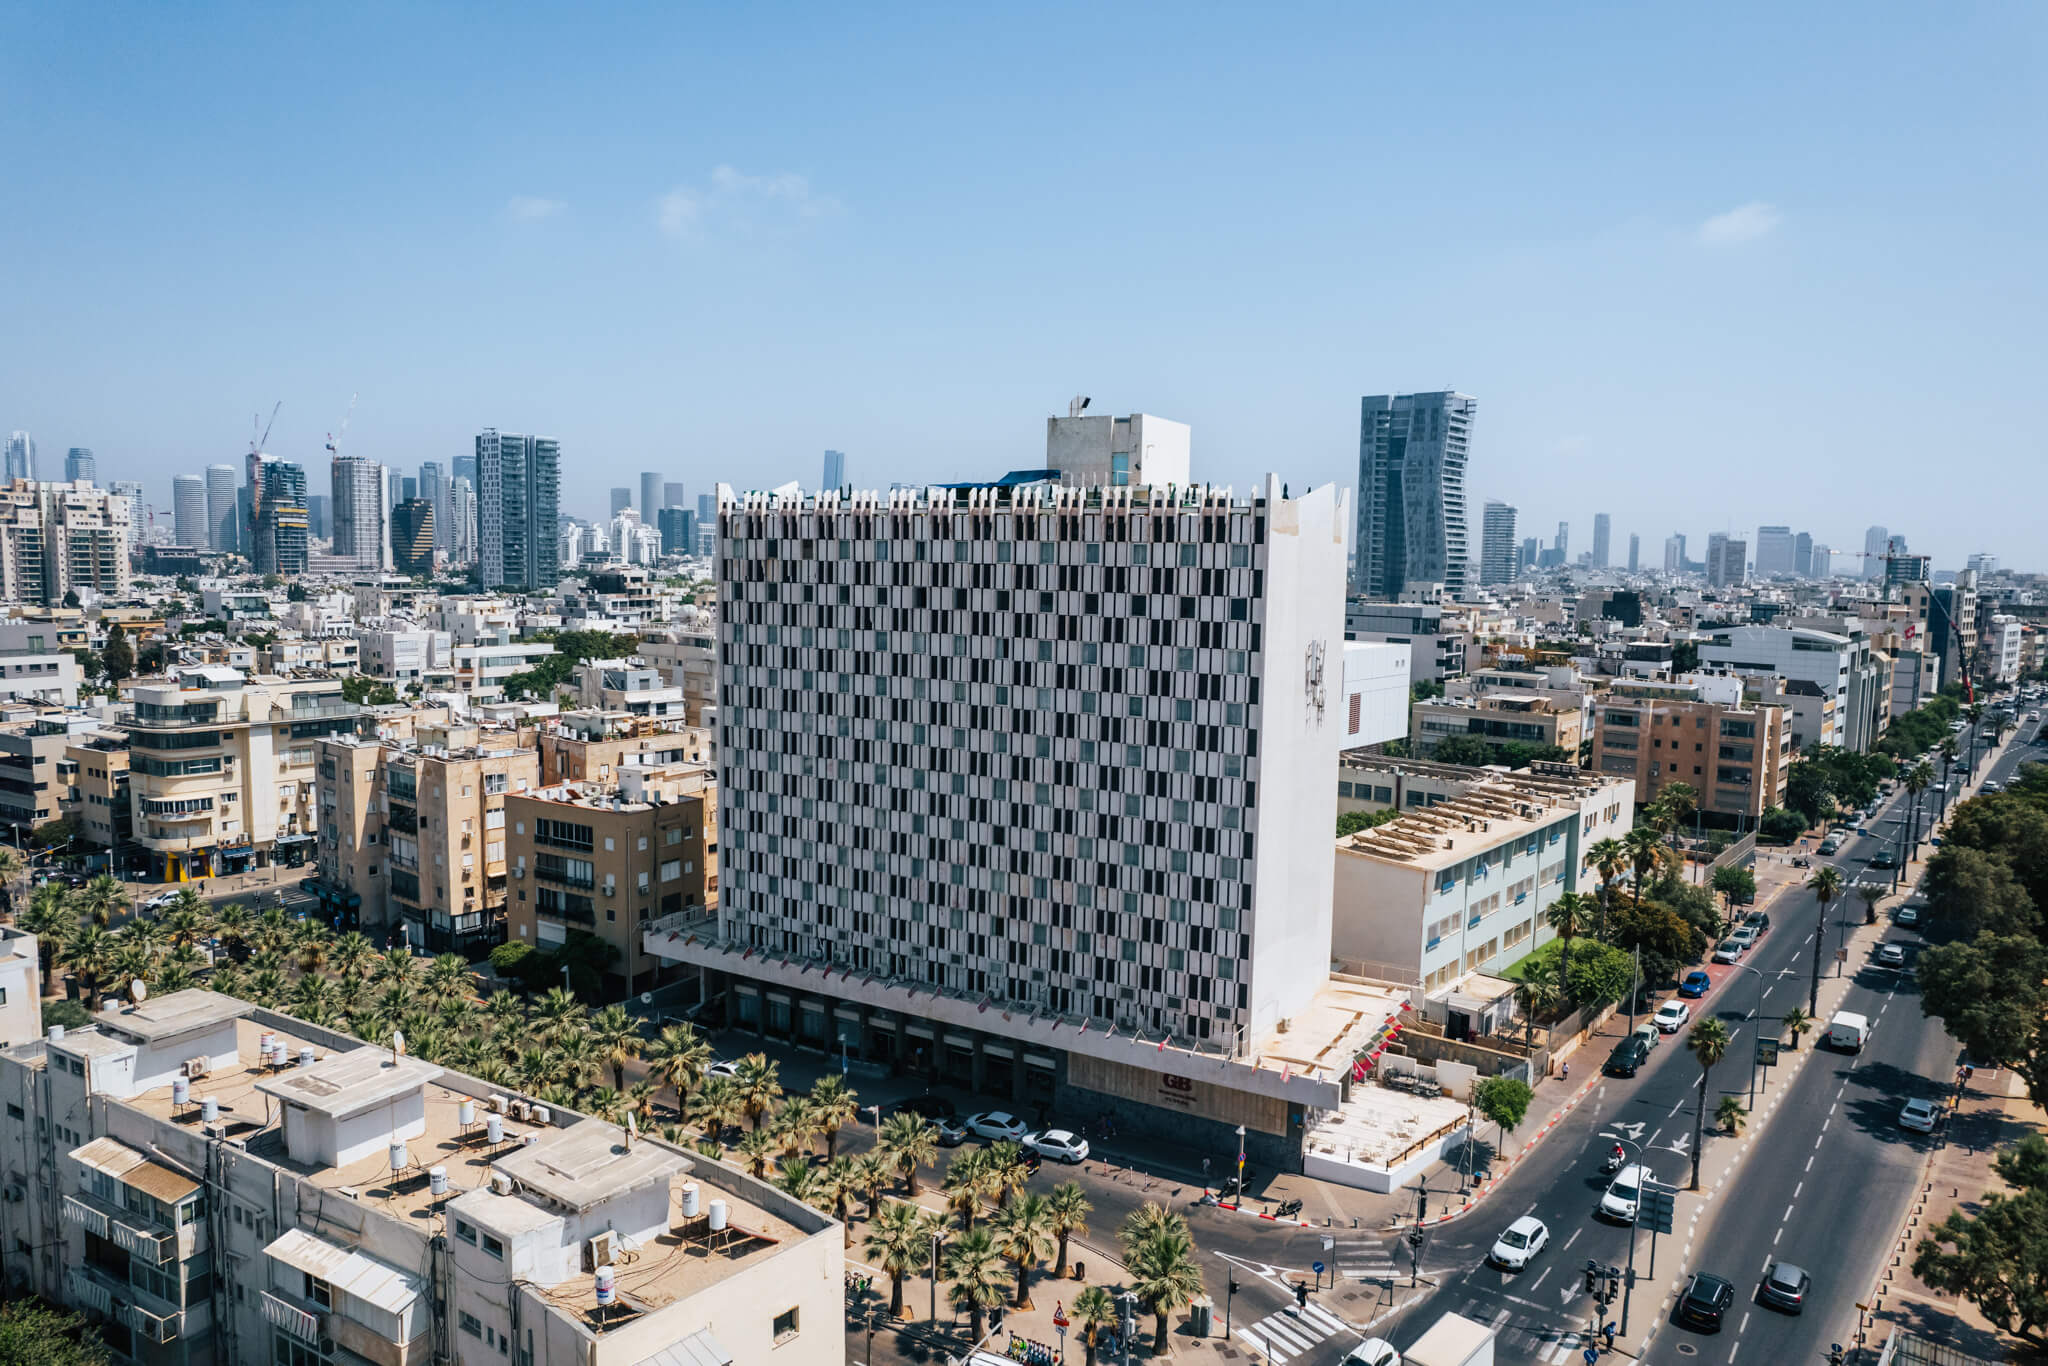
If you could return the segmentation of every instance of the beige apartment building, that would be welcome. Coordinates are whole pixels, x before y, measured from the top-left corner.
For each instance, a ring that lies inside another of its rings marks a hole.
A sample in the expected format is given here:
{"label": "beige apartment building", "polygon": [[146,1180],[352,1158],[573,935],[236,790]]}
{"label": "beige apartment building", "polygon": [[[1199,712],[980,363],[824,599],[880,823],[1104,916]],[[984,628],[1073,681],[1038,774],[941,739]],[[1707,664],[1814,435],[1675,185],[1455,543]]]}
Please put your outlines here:
{"label": "beige apartment building", "polygon": [[1635,778],[1637,801],[1648,804],[1671,782],[1685,782],[1694,789],[1700,811],[1754,823],[1766,808],[1782,805],[1793,748],[1789,714],[1784,707],[1760,704],[1745,696],[1739,678],[1696,675],[1674,680],[1618,680],[1597,705],[1591,768],[1598,773]]}
{"label": "beige apartment building", "polygon": [[416,744],[361,739],[331,742],[321,749],[318,779],[320,897],[367,929],[400,933],[418,952],[458,952],[474,959],[502,941],[506,890],[505,805],[509,796],[539,787],[539,757],[533,750],[519,747],[517,734],[462,725],[421,726]]}
{"label": "beige apartment building", "polygon": [[0,600],[56,605],[72,590],[89,588],[114,597],[126,595],[131,583],[128,553],[131,510],[129,498],[93,487],[90,482],[44,483],[17,478],[0,489]]}
{"label": "beige apartment building", "polygon": [[291,680],[261,675],[251,678],[234,669],[206,666],[175,669],[172,680],[135,686],[132,718],[122,723],[129,736],[134,839],[147,855],[150,875],[169,882],[224,875],[279,863],[296,867],[312,854],[315,837],[315,746],[321,737],[353,730],[360,709],[343,701],[339,678]]}
{"label": "beige apartment building", "polygon": [[97,731],[74,736],[65,750],[64,770],[70,784],[66,810],[77,817],[86,840],[105,849],[120,849],[133,838],[130,798],[130,752],[128,736],[117,732]]}
{"label": "beige apartment building", "polygon": [[566,782],[610,783],[625,768],[685,764],[716,766],[716,748],[711,729],[686,727],[674,719],[659,719],[614,712],[581,710],[563,713],[544,726],[537,739],[542,761],[543,780],[550,785]]}
{"label": "beige apartment building", "polygon": [[642,934],[653,917],[716,905],[718,888],[715,781],[712,770],[697,764],[623,768],[616,783],[562,782],[509,800],[507,813],[511,830],[508,853],[515,891],[507,908],[508,939],[546,949],[561,944],[572,929],[595,934],[619,950],[605,983],[609,993],[640,992],[656,985],[665,960],[645,951]]}
{"label": "beige apartment building", "polygon": [[1446,698],[1414,702],[1411,706],[1410,746],[1416,753],[1427,756],[1445,739],[1470,736],[1496,745],[1511,742],[1559,746],[1576,757],[1584,735],[1584,713],[1579,700],[1549,695],[1536,689],[1488,692],[1472,698]]}

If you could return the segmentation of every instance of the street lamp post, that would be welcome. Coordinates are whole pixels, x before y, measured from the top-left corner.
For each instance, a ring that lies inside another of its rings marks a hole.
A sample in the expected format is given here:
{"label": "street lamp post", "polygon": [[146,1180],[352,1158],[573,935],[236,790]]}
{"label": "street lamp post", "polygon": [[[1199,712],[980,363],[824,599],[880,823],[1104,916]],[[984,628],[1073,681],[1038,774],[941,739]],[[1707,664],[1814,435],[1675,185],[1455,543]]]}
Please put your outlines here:
{"label": "street lamp post", "polygon": [[[1759,969],[1745,965],[1737,965],[1741,971],[1750,973],[1757,978],[1756,1004],[1747,1018],[1751,1023],[1760,1017],[1764,988],[1764,976]],[[1749,1090],[1749,1107],[1754,1110],[1757,1073],[1757,1064],[1753,1048]]]}
{"label": "street lamp post", "polygon": [[1627,1268],[1623,1281],[1623,1300],[1621,1320],[1621,1330],[1626,1332],[1632,1296],[1633,1281],[1635,1277],[1634,1259],[1636,1248],[1636,1233],[1642,1210],[1643,1184],[1647,1179],[1647,1172],[1641,1161],[1642,1150],[1640,1144],[1616,1137],[1615,1142],[1631,1150],[1638,1170],[1636,1218],[1631,1219]]}
{"label": "street lamp post", "polygon": [[936,1292],[938,1281],[938,1260],[941,1241],[941,1235],[935,1232],[931,1237],[930,1270],[930,1308],[928,1322],[936,1325]]}

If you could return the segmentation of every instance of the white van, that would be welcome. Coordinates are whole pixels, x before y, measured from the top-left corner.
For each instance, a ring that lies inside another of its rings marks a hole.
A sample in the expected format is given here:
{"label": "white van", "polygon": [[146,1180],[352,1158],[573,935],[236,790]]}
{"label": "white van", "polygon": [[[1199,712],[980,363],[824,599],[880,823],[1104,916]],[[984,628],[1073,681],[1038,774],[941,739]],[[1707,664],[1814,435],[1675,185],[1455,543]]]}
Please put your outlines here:
{"label": "white van", "polygon": [[1867,1017],[1856,1013],[1844,1011],[1836,1014],[1831,1020],[1822,1041],[1830,1047],[1841,1051],[1860,1052],[1868,1038],[1869,1024]]}

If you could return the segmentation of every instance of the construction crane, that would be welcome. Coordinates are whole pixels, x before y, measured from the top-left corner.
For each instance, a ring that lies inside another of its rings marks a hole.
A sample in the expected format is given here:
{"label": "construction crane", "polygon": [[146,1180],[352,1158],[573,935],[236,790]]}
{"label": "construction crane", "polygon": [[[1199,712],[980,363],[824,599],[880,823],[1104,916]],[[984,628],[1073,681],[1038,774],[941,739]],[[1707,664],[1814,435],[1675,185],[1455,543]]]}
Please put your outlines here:
{"label": "construction crane", "polygon": [[256,433],[256,422],[260,420],[260,414],[252,416],[252,440],[250,450],[251,455],[261,454],[267,444],[269,435],[281,405],[281,398],[276,404],[268,422],[263,424],[260,435]]}
{"label": "construction crane", "polygon": [[356,405],[358,394],[352,394],[351,398],[342,423],[336,431],[330,434],[326,443],[326,449],[332,458],[340,455],[340,443],[352,418],[353,410]]}

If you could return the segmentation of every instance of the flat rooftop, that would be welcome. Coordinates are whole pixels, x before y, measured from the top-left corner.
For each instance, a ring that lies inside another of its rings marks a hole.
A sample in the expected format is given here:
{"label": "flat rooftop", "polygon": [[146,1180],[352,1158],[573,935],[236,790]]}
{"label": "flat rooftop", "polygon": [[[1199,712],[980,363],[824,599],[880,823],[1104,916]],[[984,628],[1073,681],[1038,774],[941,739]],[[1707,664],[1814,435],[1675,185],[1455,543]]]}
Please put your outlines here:
{"label": "flat rooftop", "polygon": [[1331,979],[1305,1007],[1290,1017],[1286,1033],[1274,1032],[1256,1042],[1257,1066],[1269,1069],[1289,1068],[1300,1074],[1324,1073],[1335,1079],[1376,1036],[1383,1022],[1399,1014],[1410,998],[1403,987]]}
{"label": "flat rooftop", "polygon": [[1503,791],[1487,783],[1429,807],[1410,811],[1380,826],[1336,839],[1337,852],[1427,869],[1440,869],[1534,833],[1577,808],[1533,794]]}
{"label": "flat rooftop", "polygon": [[349,1052],[336,1052],[317,1060],[311,1067],[293,1066],[255,1083],[257,1091],[336,1118],[345,1118],[415,1090],[441,1076],[442,1068],[413,1058],[395,1055],[390,1049],[365,1045]]}
{"label": "flat rooftop", "polygon": [[204,989],[192,988],[124,1007],[118,1011],[101,1011],[94,1014],[92,1022],[108,1033],[126,1036],[137,1042],[152,1044],[217,1027],[244,1014],[249,1007],[239,1000]]}
{"label": "flat rooftop", "polygon": [[626,1131],[605,1121],[585,1120],[573,1126],[546,1132],[538,1144],[519,1148],[497,1162],[497,1169],[512,1177],[522,1188],[570,1210],[584,1211],[620,1195],[659,1183],[691,1168],[691,1164],[677,1152],[644,1141],[630,1140]]}

